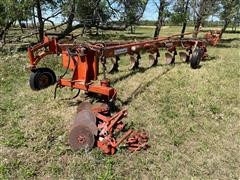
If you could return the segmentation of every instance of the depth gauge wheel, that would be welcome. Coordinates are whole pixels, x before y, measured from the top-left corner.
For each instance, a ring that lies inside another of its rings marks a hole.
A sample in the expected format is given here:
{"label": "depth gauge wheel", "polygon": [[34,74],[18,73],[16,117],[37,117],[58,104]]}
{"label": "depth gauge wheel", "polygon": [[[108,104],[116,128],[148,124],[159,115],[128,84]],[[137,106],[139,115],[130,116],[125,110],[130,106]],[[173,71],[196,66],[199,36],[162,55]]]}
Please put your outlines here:
{"label": "depth gauge wheel", "polygon": [[56,76],[52,69],[46,68],[38,68],[34,70],[33,70],[31,74],[29,82],[31,89],[37,91],[48,87],[55,84],[56,82]]}
{"label": "depth gauge wheel", "polygon": [[199,67],[200,61],[202,57],[202,49],[198,48],[196,48],[192,54],[191,58],[190,59],[190,64],[191,68],[195,69]]}

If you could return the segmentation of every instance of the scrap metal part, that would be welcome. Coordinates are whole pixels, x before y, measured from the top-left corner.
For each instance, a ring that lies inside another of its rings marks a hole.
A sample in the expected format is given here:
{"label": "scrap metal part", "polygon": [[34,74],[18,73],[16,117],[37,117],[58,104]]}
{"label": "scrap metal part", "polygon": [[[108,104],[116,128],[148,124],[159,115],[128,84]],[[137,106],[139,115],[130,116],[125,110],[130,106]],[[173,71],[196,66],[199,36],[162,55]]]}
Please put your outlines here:
{"label": "scrap metal part", "polygon": [[103,153],[108,154],[114,154],[121,143],[122,144],[126,140],[126,145],[131,152],[134,150],[147,149],[148,147],[147,143],[148,139],[146,133],[142,133],[131,130],[126,131],[120,138],[119,136],[119,132],[124,131],[125,125],[121,119],[127,116],[127,111],[128,110],[124,109],[118,112],[111,116],[106,114],[110,114],[109,109],[107,105],[103,103],[98,103],[93,105],[88,102],[82,102],[77,109],[77,113],[75,117],[69,133],[69,143],[72,149],[75,151],[82,149],[86,149],[88,150],[92,149],[95,145],[102,150]]}
{"label": "scrap metal part", "polygon": [[84,149],[89,150],[93,148],[95,141],[94,135],[92,131],[87,127],[82,125],[78,125],[80,126],[74,126],[73,129],[71,129],[69,136],[69,143],[71,147],[74,151],[76,151],[80,149]]}

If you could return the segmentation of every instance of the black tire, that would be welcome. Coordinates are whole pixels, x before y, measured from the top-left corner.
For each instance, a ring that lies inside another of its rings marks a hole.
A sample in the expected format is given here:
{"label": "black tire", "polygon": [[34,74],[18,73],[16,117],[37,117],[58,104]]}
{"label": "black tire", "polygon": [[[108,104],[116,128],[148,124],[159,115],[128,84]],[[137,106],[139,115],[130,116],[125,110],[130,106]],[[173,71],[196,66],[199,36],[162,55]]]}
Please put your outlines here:
{"label": "black tire", "polygon": [[199,67],[200,61],[202,57],[202,49],[198,48],[196,48],[192,54],[191,58],[190,59],[190,65],[192,69],[197,69]]}
{"label": "black tire", "polygon": [[48,87],[55,84],[56,82],[56,76],[52,69],[46,68],[38,68],[34,70],[33,70],[30,76],[30,78],[29,83],[32,90],[37,91]]}

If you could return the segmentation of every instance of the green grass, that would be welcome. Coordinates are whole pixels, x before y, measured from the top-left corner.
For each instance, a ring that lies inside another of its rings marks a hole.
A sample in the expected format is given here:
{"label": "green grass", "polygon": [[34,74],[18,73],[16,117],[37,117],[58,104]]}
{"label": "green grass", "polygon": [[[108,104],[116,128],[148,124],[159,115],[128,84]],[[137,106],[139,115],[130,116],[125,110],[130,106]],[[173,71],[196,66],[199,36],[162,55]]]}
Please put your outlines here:
{"label": "green grass", "polygon": [[[151,148],[146,151],[139,152],[131,154],[122,148],[113,156],[105,156],[97,147],[88,153],[84,152],[72,152],[67,142],[68,130],[76,111],[76,106],[72,105],[78,100],[82,100],[82,97],[71,101],[60,100],[75,94],[68,89],[63,89],[58,94],[58,98],[54,101],[53,96],[54,87],[38,92],[33,92],[29,87],[28,83],[29,73],[23,68],[28,62],[27,53],[1,54],[0,63],[0,179],[48,178],[105,179],[160,179],[164,178],[177,179],[240,179],[240,173],[240,116],[239,108],[240,94],[240,75],[239,50],[240,38],[239,34],[224,34],[222,43],[215,47],[208,47],[208,53],[211,58],[206,61],[201,62],[202,68],[193,71],[188,64],[181,63],[178,58],[175,67],[165,65],[162,56],[159,65],[151,69],[147,68],[147,55],[143,55],[140,71],[128,72],[128,60],[126,56],[121,59],[120,73],[109,76],[118,92],[117,105],[128,107],[129,117],[124,120],[136,129],[145,129],[149,134]],[[153,28],[145,27],[138,27],[135,35],[124,32],[104,32],[104,38],[122,39],[127,40],[151,37],[153,33]],[[42,65],[52,67],[59,75],[62,71],[56,57],[49,57]],[[161,34],[166,35],[179,32],[180,27],[163,27]]]}

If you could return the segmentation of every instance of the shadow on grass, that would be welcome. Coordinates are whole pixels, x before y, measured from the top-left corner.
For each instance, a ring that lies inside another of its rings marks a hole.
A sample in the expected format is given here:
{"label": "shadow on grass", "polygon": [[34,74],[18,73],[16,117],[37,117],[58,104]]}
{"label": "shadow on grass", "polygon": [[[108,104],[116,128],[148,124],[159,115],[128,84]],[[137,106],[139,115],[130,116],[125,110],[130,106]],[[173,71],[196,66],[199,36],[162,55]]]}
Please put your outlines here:
{"label": "shadow on grass", "polygon": [[[182,62],[175,62],[175,63],[171,65],[172,64],[168,65],[170,64],[157,64],[156,66],[152,67],[139,67],[138,69],[130,71],[131,72],[125,75],[115,79],[116,80],[111,81],[112,86],[113,85],[123,80],[127,79],[127,78],[132,76],[138,73],[143,73],[149,69],[160,66],[164,67],[165,66],[172,66],[182,64],[188,64],[190,63]],[[204,62],[209,61],[216,60],[216,57],[214,56],[209,56],[202,61]],[[199,69],[198,67],[197,69]]]}
{"label": "shadow on grass", "polygon": [[141,35],[144,33],[136,33],[132,34],[128,33],[124,34],[118,33],[110,33],[112,34],[108,33],[110,34],[102,34],[98,35],[94,34],[90,34],[87,36],[91,37],[91,40],[104,41],[108,40],[106,41],[116,40],[125,41],[140,40],[150,38],[149,36],[145,36]]}
{"label": "shadow on grass", "polygon": [[[240,32],[239,30],[227,30],[223,33],[226,34],[239,34]],[[200,31],[203,32],[208,32],[214,29],[204,29]]]}
{"label": "shadow on grass", "polygon": [[[162,76],[166,74],[175,67],[175,65],[186,63],[187,62],[177,62],[171,65],[165,64],[156,65],[159,66],[167,66],[172,67],[168,69],[161,74],[152,79],[148,82],[144,84],[140,84],[133,92],[125,101],[122,101],[122,100],[118,98],[119,101],[121,102],[122,106],[127,105],[132,102],[132,100],[142,93],[146,88],[147,87],[154,83],[154,81],[161,77]],[[119,78],[114,81],[113,80],[113,85],[114,84],[127,78],[137,73],[143,73],[147,70],[151,68],[152,67],[143,68],[143,67],[138,70],[133,71],[126,75]],[[216,58],[212,56],[209,56],[208,58],[203,61],[209,61],[216,60]],[[199,65],[196,69],[200,69],[202,66],[203,65]]]}
{"label": "shadow on grass", "polygon": [[155,80],[159,79],[162,76],[166,74],[175,67],[173,65],[172,68],[170,68],[165,71],[152,79],[151,80],[144,84],[140,84],[133,92],[125,101],[122,101],[122,100],[118,98],[119,101],[121,102],[122,106],[127,105],[132,102],[132,100],[142,93],[144,91],[145,91],[146,88],[155,82]]}
{"label": "shadow on grass", "polygon": [[233,41],[240,41],[240,38],[231,38],[227,39],[221,39],[221,42],[224,43],[231,43]]}
{"label": "shadow on grass", "polygon": [[151,37],[147,36],[136,36],[135,34],[131,34],[129,35],[125,36],[127,35],[121,35],[119,36],[121,40],[127,41],[136,40],[141,40],[146,39]]}
{"label": "shadow on grass", "polygon": [[215,47],[220,48],[232,48],[231,44],[226,44],[220,43],[222,44],[219,44]]}
{"label": "shadow on grass", "polygon": [[[130,71],[131,72],[127,74],[116,79],[111,82],[112,87],[113,86],[117,83],[126,79],[138,73],[143,73],[152,68],[160,66],[162,67],[166,66],[170,67],[167,70],[155,77],[146,83],[144,84],[140,84],[126,100],[124,101],[118,98],[117,99],[121,104],[121,106],[127,105],[132,102],[133,99],[144,91],[146,88],[147,87],[154,83],[154,81],[168,73],[171,70],[176,66],[174,65],[187,64],[189,65],[189,63],[183,62],[176,62],[173,64],[157,64],[156,66],[152,67],[139,67],[138,69]],[[91,103],[97,102],[100,98],[101,100],[100,96],[93,93],[89,93],[89,92],[84,95],[84,101],[89,101]],[[83,102],[82,100],[77,100],[79,99],[75,100],[68,100],[68,106],[77,106]],[[116,112],[120,110],[121,108],[117,106],[113,103],[110,103],[110,108],[112,112]],[[216,60],[216,57],[212,56],[208,56],[204,61],[209,61]],[[196,69],[199,69],[203,66],[199,65]]]}

